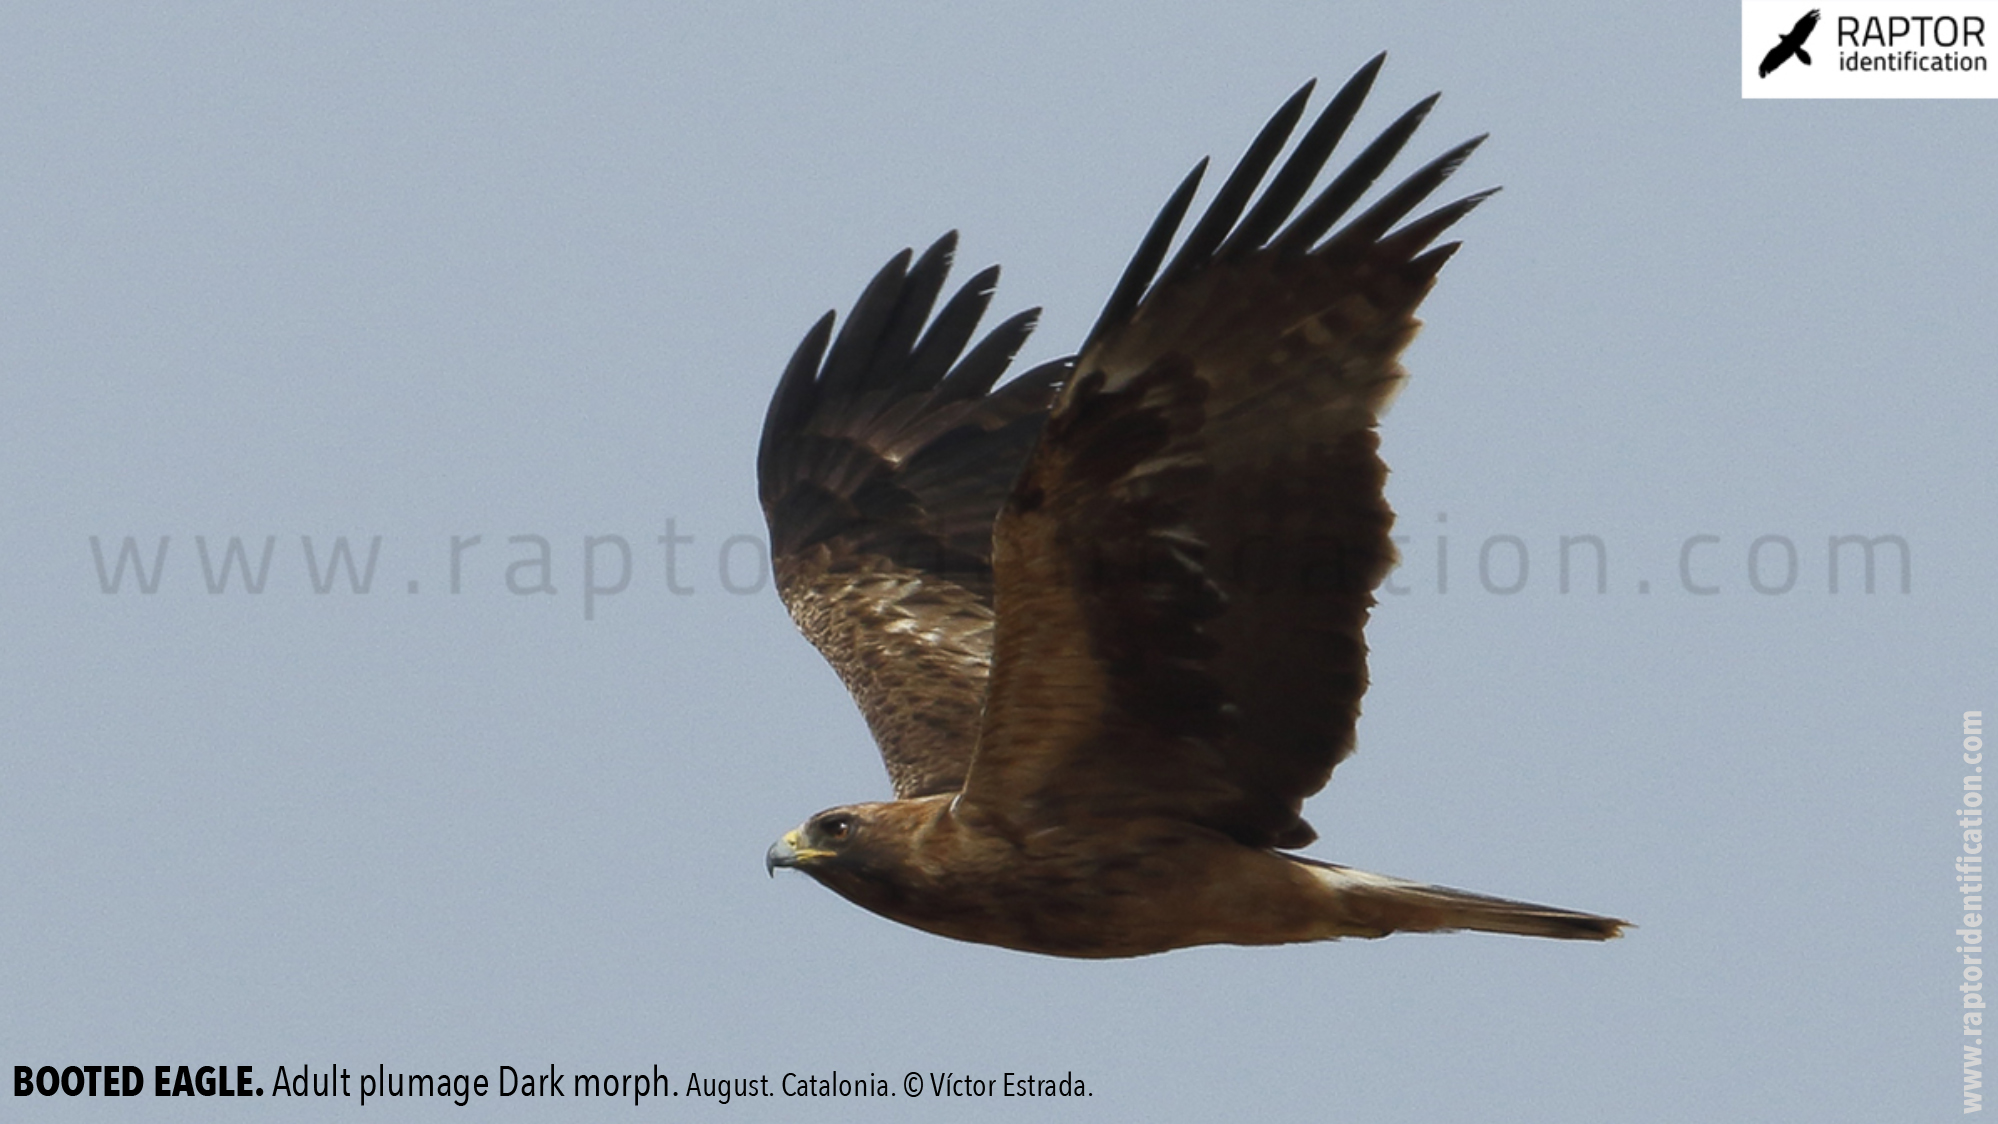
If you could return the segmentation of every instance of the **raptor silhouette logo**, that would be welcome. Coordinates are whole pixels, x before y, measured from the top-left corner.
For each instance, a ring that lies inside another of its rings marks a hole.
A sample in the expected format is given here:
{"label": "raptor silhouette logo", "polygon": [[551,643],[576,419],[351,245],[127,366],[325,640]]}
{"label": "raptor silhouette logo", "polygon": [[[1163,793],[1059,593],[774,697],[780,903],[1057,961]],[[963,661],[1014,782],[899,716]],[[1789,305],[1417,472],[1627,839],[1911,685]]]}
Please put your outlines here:
{"label": "raptor silhouette logo", "polygon": [[1814,8],[1798,20],[1790,32],[1780,38],[1778,44],[1765,55],[1759,67],[1759,76],[1764,78],[1788,61],[1793,55],[1806,65],[1810,65],[1812,60],[1803,47],[1819,22],[1821,10]]}

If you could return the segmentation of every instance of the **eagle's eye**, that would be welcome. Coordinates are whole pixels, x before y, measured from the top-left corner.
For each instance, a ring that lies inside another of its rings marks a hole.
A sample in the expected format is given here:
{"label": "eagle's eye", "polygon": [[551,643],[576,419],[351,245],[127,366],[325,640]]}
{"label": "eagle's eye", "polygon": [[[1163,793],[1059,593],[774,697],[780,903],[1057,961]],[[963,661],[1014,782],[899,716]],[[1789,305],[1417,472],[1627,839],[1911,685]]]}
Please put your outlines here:
{"label": "eagle's eye", "polygon": [[830,841],[843,841],[850,835],[853,825],[853,818],[846,814],[836,814],[821,819],[818,824],[819,835]]}

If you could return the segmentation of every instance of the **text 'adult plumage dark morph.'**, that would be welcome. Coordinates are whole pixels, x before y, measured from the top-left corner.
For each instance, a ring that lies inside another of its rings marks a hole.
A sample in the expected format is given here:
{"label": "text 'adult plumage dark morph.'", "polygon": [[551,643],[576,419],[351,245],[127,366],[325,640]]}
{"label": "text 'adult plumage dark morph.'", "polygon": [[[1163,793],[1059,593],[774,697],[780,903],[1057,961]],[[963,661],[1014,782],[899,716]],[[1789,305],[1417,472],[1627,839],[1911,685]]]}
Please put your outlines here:
{"label": "text 'adult plumage dark morph.'", "polygon": [[779,590],[795,622],[844,679],[877,740],[897,798],[834,808],[814,816],[769,849],[767,866],[796,868],[876,914],[943,936],[1060,956],[1117,958],[1209,943],[1267,944],[1455,928],[1596,941],[1619,935],[1625,921],[1385,877],[1286,853],[1316,838],[1300,809],[1350,751],[1366,679],[1364,625],[1394,555],[1375,423],[1405,375],[1397,359],[1419,325],[1413,314],[1458,243],[1432,243],[1491,192],[1472,194],[1403,223],[1484,138],[1445,151],[1336,229],[1424,120],[1434,95],[1403,114],[1315,194],[1311,190],[1378,73],[1378,56],[1345,84],[1277,167],[1313,87],[1299,89],[1261,132],[1168,262],[1167,254],[1206,166],[1203,160],[1170,197],[1077,353],[994,386],[1034,326],[1037,310],[1020,313],[971,344],[999,271],[978,273],[932,316],[956,242],[949,233],[916,259],[904,249],[868,285],[837,334],[829,312],[799,345],[768,407],[757,470]]}

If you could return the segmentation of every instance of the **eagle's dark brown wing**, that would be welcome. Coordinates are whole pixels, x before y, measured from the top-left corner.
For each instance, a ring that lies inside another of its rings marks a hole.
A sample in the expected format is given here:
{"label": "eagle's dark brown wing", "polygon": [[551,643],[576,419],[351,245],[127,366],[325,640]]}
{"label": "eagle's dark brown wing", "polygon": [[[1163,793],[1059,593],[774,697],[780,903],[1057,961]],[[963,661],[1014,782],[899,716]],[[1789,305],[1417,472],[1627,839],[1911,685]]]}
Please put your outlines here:
{"label": "eagle's dark brown wing", "polygon": [[1040,366],[994,392],[993,385],[1032,330],[1038,309],[1015,315],[967,350],[997,280],[996,267],[977,274],[930,320],[955,248],[955,233],[940,238],[912,267],[907,249],[890,261],[865,290],[835,341],[831,312],[810,331],[793,356],[768,409],[758,455],[758,478],[779,592],[798,626],[840,674],[868,720],[899,798],[955,790],[961,785],[978,727],[992,642],[992,522],[1039,431],[1068,360]]}
{"label": "eagle's dark brown wing", "polygon": [[1350,749],[1366,676],[1363,630],[1376,586],[1395,559],[1374,422],[1403,376],[1397,357],[1418,326],[1413,313],[1456,244],[1429,245],[1484,196],[1475,194],[1395,229],[1483,140],[1463,143],[1409,177],[1327,239],[1328,232],[1377,178],[1427,113],[1433,97],[1403,115],[1310,202],[1297,209],[1372,82],[1377,58],[1340,91],[1253,204],[1248,201],[1298,120],[1311,87],[1301,90],[1267,126],[1163,272],[1158,271],[1201,169],[1168,202],[1088,342],[996,527],[997,635],[986,717],[961,802],[962,810],[1024,837],[1050,823],[1162,816],[1208,825],[1252,846],[1301,846],[1314,836],[1298,812]]}

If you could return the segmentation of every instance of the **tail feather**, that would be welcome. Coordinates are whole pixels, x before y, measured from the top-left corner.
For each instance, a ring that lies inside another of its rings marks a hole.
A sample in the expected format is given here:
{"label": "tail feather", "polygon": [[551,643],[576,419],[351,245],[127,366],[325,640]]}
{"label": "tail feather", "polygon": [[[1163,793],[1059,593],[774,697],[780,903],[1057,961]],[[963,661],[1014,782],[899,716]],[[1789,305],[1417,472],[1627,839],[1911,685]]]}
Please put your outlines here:
{"label": "tail feather", "polygon": [[1288,855],[1311,870],[1320,882],[1337,893],[1339,922],[1347,935],[1381,936],[1391,932],[1469,930],[1575,940],[1605,940],[1617,938],[1630,923],[1620,919],[1423,884]]}

